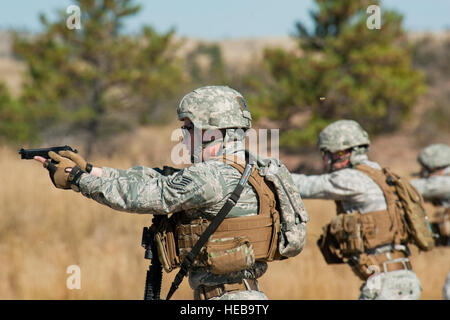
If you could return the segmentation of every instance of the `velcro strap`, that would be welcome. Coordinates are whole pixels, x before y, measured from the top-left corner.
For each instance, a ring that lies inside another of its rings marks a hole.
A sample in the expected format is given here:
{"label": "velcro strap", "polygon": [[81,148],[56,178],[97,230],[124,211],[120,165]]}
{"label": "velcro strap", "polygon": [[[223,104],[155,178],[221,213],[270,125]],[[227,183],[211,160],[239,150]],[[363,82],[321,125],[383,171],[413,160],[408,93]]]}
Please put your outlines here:
{"label": "velcro strap", "polygon": [[74,166],[68,176],[68,180],[70,183],[76,185],[77,187],[82,174],[85,173],[77,164],[76,166]]}

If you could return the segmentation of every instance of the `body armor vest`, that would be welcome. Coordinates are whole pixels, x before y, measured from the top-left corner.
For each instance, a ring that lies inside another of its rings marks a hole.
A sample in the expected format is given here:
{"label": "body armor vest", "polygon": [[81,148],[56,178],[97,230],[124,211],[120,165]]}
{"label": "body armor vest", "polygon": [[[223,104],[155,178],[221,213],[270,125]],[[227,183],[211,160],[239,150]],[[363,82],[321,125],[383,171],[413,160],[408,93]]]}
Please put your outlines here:
{"label": "body armor vest", "polygon": [[[280,219],[277,207],[276,197],[270,185],[258,173],[258,169],[254,168],[248,181],[255,191],[258,199],[258,212],[254,215],[229,218],[225,218],[198,255],[193,264],[194,267],[206,267],[216,274],[223,274],[248,268],[252,266],[256,260],[261,261],[270,261],[281,258],[277,251],[278,235],[280,229]],[[165,270],[169,272],[176,268],[193,247],[210,223],[210,221],[204,218],[195,219],[188,222],[188,217],[183,211],[174,214],[159,226],[153,226],[159,230],[155,238],[158,245],[158,255]],[[242,174],[245,168],[245,163],[237,161],[234,157],[224,157],[219,159],[232,166]]]}

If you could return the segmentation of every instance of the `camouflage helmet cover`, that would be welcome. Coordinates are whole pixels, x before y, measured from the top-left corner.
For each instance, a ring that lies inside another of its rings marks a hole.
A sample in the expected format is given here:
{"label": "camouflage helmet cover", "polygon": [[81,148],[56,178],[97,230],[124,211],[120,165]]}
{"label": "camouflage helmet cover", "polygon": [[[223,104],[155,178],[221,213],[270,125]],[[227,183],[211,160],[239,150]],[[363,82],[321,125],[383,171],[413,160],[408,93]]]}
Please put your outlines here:
{"label": "camouflage helmet cover", "polygon": [[339,151],[359,146],[366,145],[370,145],[370,142],[368,134],[356,121],[352,120],[340,120],[330,124],[321,131],[319,135],[318,142],[318,146],[320,150],[324,149],[329,151],[333,153]]}
{"label": "camouflage helmet cover", "polygon": [[184,96],[177,109],[179,121],[187,118],[193,123],[196,128],[208,130],[209,129],[215,129],[238,128],[249,129],[251,126],[251,115],[243,96],[237,91],[226,86],[207,86],[195,90]]}
{"label": "camouflage helmet cover", "polygon": [[429,169],[441,168],[442,167],[450,166],[450,147],[444,144],[433,144],[421,150],[418,157],[418,162]]}

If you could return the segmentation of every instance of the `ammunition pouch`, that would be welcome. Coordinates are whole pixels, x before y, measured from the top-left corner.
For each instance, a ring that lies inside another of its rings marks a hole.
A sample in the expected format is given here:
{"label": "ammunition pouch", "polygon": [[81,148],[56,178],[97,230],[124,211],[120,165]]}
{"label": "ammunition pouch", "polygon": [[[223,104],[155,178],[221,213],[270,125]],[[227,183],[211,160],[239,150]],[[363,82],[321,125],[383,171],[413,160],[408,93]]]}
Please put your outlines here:
{"label": "ammunition pouch", "polygon": [[329,224],[323,228],[323,233],[317,242],[317,244],[327,264],[335,264],[344,263],[343,257],[342,253],[340,249],[339,243],[333,235],[329,231],[330,226]]}
{"label": "ammunition pouch", "polygon": [[[209,268],[212,273],[217,274],[223,274],[246,269],[251,267],[256,260],[261,261],[268,261],[274,257],[277,246],[277,233],[279,230],[279,217],[275,214],[269,217],[263,216],[248,216],[225,219],[221,224],[194,261],[193,266]],[[189,224],[178,224],[176,228],[177,242],[181,261],[188,254],[208,225],[210,221],[201,218],[193,221]]]}
{"label": "ammunition pouch", "polygon": [[248,268],[252,267],[255,262],[254,253],[252,245],[246,237],[234,237],[230,238],[214,239],[209,241],[206,246],[207,264],[211,272],[215,274],[225,274],[236,271],[248,269]]}
{"label": "ammunition pouch", "polygon": [[335,217],[332,221],[330,225],[330,234],[333,235],[339,244],[340,251],[343,256],[350,256],[358,254],[364,252],[364,248],[361,231],[361,219],[359,213],[352,213],[350,214],[341,214]]}
{"label": "ammunition pouch", "polygon": [[161,218],[161,219],[158,225],[153,224],[151,227],[153,230],[155,235],[154,238],[156,245],[158,253],[158,257],[163,267],[166,272],[170,272],[174,269],[180,266],[180,260],[178,255],[176,242],[175,239],[175,224],[173,216],[169,218],[165,216]]}
{"label": "ammunition pouch", "polygon": [[348,258],[359,255],[383,245],[395,243],[401,243],[407,239],[407,233],[401,233],[394,228],[387,210],[381,210],[363,214],[356,212],[347,214],[345,213],[338,214],[324,229],[324,233],[319,240],[318,244],[327,263],[339,263],[344,262],[343,258]]}

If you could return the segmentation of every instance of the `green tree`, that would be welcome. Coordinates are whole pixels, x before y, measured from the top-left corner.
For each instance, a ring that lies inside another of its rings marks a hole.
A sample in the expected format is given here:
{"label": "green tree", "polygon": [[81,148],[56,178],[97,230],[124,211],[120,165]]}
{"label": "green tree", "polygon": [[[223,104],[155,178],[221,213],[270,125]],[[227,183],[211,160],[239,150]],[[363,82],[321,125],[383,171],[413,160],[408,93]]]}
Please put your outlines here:
{"label": "green tree", "polygon": [[[332,121],[343,118],[355,119],[372,134],[395,130],[408,115],[416,100],[424,89],[422,74],[411,68],[410,53],[402,26],[402,17],[398,13],[381,8],[381,29],[370,30],[365,23],[369,15],[365,12],[370,3],[379,5],[378,1],[344,0],[340,1],[326,0],[316,0],[317,8],[310,13],[314,23],[314,28],[311,32],[300,22],[296,24],[296,37],[299,42],[300,54],[287,52],[281,49],[265,49],[264,61],[273,79],[272,83],[268,85],[257,84],[262,90],[252,97],[251,104],[260,107],[264,116],[280,121],[285,131],[281,138],[281,144],[294,147],[300,144],[310,144],[315,141],[318,133],[322,128]],[[292,122],[293,116],[302,112],[308,112],[310,116],[306,124],[300,128]]]}
{"label": "green tree", "polygon": [[78,0],[74,2],[81,10],[81,29],[69,29],[66,24],[70,15],[63,10],[59,11],[57,21],[51,22],[42,14],[40,18],[45,30],[41,35],[25,37],[16,34],[14,41],[14,51],[28,66],[28,75],[23,92],[23,103],[33,106],[37,129],[44,132],[61,132],[65,134],[85,133],[86,139],[86,153],[91,153],[94,142],[122,130],[160,118],[172,95],[177,93],[183,81],[180,64],[174,55],[173,30],[163,34],[159,34],[149,26],[144,26],[138,35],[130,36],[122,33],[124,19],[134,16],[141,8],[131,0]]}
{"label": "green tree", "polygon": [[6,142],[17,142],[22,143],[26,141],[33,141],[35,137],[31,111],[11,96],[6,85],[0,82],[0,137]]}

